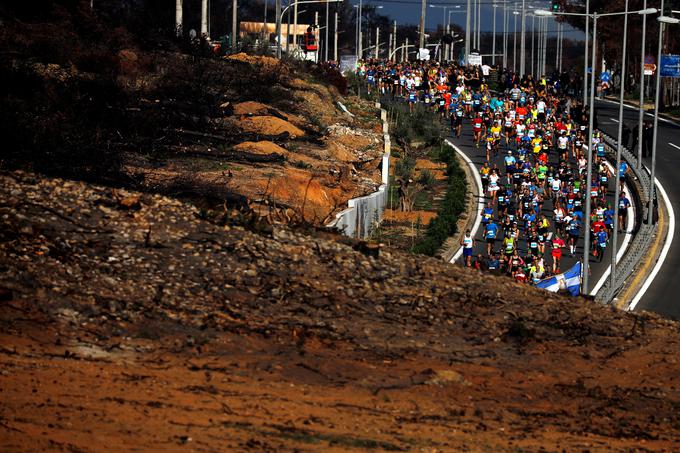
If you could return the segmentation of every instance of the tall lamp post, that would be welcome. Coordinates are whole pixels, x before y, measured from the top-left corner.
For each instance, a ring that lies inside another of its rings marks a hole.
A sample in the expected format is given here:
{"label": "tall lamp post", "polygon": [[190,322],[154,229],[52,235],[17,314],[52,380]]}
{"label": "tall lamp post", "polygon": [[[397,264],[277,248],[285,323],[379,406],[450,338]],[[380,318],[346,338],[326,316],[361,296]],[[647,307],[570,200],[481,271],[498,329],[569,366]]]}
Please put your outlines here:
{"label": "tall lamp post", "polygon": [[[604,17],[631,14],[652,14],[656,12],[655,8],[630,12],[629,11],[600,14],[596,12],[589,14],[559,12],[561,13],[554,13],[550,11],[540,10],[535,11],[536,16],[552,16],[556,15],[573,16],[586,16],[586,20],[592,17],[593,23],[593,30],[591,60],[592,69],[590,84],[589,127],[587,149],[588,156],[587,163],[586,206],[584,217],[585,224],[583,230],[584,236],[583,269],[582,293],[588,294],[589,274],[590,238],[591,195],[592,183],[593,130],[595,93],[595,72],[597,40],[597,22],[600,17]],[[612,253],[616,254],[615,245]],[[618,179],[616,183],[618,187]]]}
{"label": "tall lamp post", "polygon": [[471,33],[470,26],[470,14],[471,0],[467,0],[466,18],[465,37],[465,60],[464,64],[466,67],[469,62],[470,46]]}
{"label": "tall lamp post", "polygon": [[[642,169],[643,133],[644,105],[644,81],[645,77],[644,73],[645,59],[646,20],[646,14],[642,20],[642,41],[641,45],[640,68],[639,105],[638,130],[638,168]],[[644,0],[643,9],[646,9],[647,0]]]}

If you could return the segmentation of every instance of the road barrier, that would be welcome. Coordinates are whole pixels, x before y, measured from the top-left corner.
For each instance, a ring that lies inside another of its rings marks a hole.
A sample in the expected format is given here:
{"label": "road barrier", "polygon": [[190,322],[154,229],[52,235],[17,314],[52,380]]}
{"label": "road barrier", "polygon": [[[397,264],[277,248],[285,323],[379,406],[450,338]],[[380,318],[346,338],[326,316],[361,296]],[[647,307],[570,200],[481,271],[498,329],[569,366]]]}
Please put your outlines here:
{"label": "road barrier", "polygon": [[[626,281],[634,272],[644,256],[648,251],[656,230],[656,224],[648,224],[643,221],[647,218],[647,210],[650,190],[652,182],[649,174],[643,170],[638,168],[638,159],[627,147],[622,147],[622,157],[629,165],[634,177],[627,176],[627,182],[632,191],[633,200],[636,204],[638,215],[636,221],[634,237],[629,246],[627,251],[621,260],[617,262],[615,279],[613,285],[610,277],[595,296],[596,300],[603,303],[611,303],[614,298],[623,287]],[[617,140],[601,131],[604,141],[607,158],[612,161],[616,169]]]}
{"label": "road barrier", "polygon": [[376,107],[380,109],[380,114],[383,125],[384,151],[382,158],[382,166],[381,170],[382,180],[378,190],[368,195],[348,200],[348,208],[338,213],[333,221],[326,226],[340,230],[345,236],[363,239],[369,236],[382,220],[385,206],[388,200],[388,191],[391,145],[386,110],[381,108],[381,104],[376,101]]}

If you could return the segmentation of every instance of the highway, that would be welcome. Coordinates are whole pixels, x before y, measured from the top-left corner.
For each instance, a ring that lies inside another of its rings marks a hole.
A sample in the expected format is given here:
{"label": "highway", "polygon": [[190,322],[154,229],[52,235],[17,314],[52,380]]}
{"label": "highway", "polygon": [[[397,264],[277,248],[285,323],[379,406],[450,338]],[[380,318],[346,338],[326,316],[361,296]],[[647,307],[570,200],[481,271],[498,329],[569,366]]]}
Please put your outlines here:
{"label": "highway", "polygon": [[[485,163],[486,155],[483,145],[478,148],[474,146],[472,138],[472,129],[469,119],[463,122],[462,134],[460,138],[450,135],[449,140],[469,158],[478,170]],[[609,246],[601,263],[596,260],[592,255],[590,259],[591,267],[589,286],[589,291],[596,287],[603,275],[608,270],[611,260],[611,246]],[[560,269],[563,272],[567,270],[583,256],[583,232],[577,244],[575,257],[570,257],[568,248],[563,249],[562,259]],[[481,224],[475,235],[476,244],[474,248],[474,256],[481,254],[486,257],[486,243],[484,239],[483,227]],[[552,200],[546,199],[541,214],[546,215],[552,225],[550,231],[554,232],[553,209]],[[508,149],[502,139],[500,155],[491,162],[492,167],[494,162],[502,171],[505,167],[503,159]],[[519,222],[522,237],[518,244],[519,256],[524,256],[528,250],[524,238],[524,232],[521,227],[523,222]],[[607,199],[613,206],[614,191],[615,187],[613,181],[610,181]],[[546,270],[552,266],[552,258],[550,254],[550,248],[546,245],[546,256],[545,260]],[[557,156],[555,151],[551,151],[550,161],[551,165],[557,165]],[[502,234],[496,243],[495,250],[499,251],[502,245]],[[629,234],[619,234],[619,244],[622,244]],[[494,220],[497,221],[497,210],[494,209]],[[462,257],[455,262],[462,264]],[[680,150],[678,155],[680,158]]]}
{"label": "highway", "polygon": [[[656,312],[665,316],[680,319],[680,279],[677,274],[680,269],[680,241],[678,237],[679,233],[676,228],[670,249],[662,268],[636,306],[634,310],[647,310]],[[675,212],[680,212],[680,189],[673,182],[678,175],[674,174],[680,171],[680,125],[659,119],[659,126],[655,175],[666,191]],[[596,106],[600,129],[616,138],[618,131],[618,113],[619,107],[617,103],[606,101],[597,101]],[[638,121],[638,109],[626,107],[624,111],[624,123],[632,130]],[[642,161],[648,168],[651,164],[651,158],[646,158]],[[653,117],[647,113],[644,119],[652,121]]]}

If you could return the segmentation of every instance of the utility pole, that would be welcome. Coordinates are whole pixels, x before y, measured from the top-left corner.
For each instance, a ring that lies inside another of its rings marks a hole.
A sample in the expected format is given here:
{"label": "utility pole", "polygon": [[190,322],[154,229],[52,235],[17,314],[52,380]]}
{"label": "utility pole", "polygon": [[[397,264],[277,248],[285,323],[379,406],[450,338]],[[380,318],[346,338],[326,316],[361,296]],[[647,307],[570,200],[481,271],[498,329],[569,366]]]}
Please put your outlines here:
{"label": "utility pole", "polygon": [[175,29],[177,36],[182,36],[183,20],[183,0],[176,0],[176,6],[175,25]]}
{"label": "utility pole", "polygon": [[338,60],[338,12],[336,11],[334,15],[334,60],[337,64]]}
{"label": "utility pole", "polygon": [[201,0],[201,26],[200,33],[202,37],[206,37],[208,34],[208,0]]}
{"label": "utility pole", "polygon": [[407,61],[408,59],[408,53],[409,41],[407,37],[405,40],[405,46],[402,53],[402,61]]}
{"label": "utility pole", "polygon": [[426,5],[426,0],[421,0],[421,10],[420,27],[419,48],[424,48],[425,46],[425,27]]}

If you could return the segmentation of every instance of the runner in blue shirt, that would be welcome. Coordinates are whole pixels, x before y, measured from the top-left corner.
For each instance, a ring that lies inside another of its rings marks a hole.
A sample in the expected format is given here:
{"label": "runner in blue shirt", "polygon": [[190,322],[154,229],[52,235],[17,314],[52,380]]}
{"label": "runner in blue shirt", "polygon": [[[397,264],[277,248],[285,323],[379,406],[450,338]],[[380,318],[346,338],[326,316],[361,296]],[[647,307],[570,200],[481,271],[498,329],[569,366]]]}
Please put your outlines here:
{"label": "runner in blue shirt", "polygon": [[487,244],[487,253],[490,257],[493,251],[493,247],[498,234],[498,226],[494,222],[492,218],[485,227],[485,237]]}
{"label": "runner in blue shirt", "polygon": [[601,230],[595,234],[596,246],[596,251],[598,262],[601,262],[603,258],[608,239],[608,235],[605,230]]}

